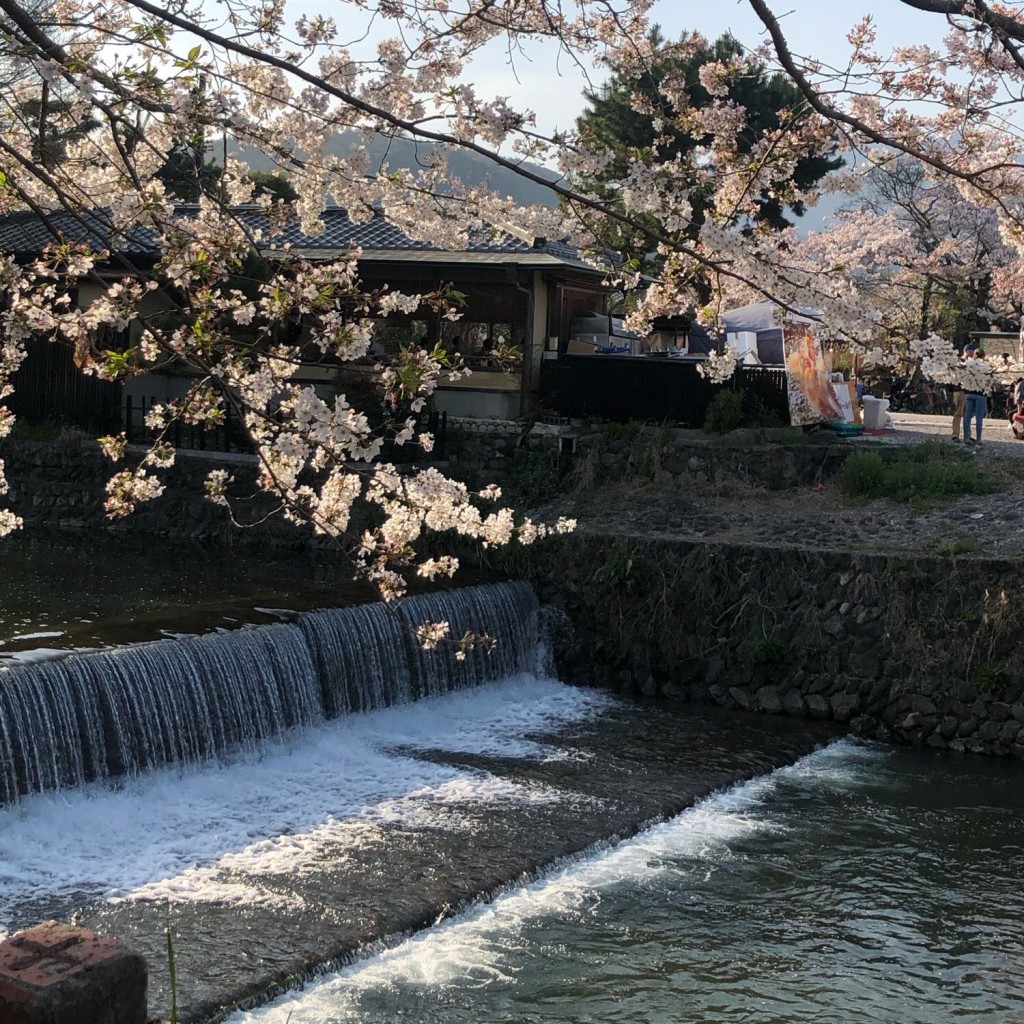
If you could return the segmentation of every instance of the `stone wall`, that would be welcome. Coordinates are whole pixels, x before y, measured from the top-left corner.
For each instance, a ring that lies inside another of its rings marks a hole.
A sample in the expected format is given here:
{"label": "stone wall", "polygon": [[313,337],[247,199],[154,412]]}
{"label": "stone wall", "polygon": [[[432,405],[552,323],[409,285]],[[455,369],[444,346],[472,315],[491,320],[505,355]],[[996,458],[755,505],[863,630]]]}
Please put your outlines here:
{"label": "stone wall", "polygon": [[[273,501],[257,492],[255,458],[179,452],[175,466],[159,475],[167,484],[164,495],[140,506],[134,514],[117,521],[108,520],[104,508],[106,481],[120,468],[133,467],[139,455],[131,456],[115,467],[92,440],[71,439],[49,442],[26,442],[7,438],[0,445],[0,456],[11,488],[3,501],[31,527],[76,530],[107,530],[194,540],[203,542],[303,547],[313,541],[309,532],[283,522],[279,516],[272,515]],[[257,524],[246,530],[233,525],[226,509],[205,499],[203,481],[212,469],[226,469],[235,479],[228,492],[238,500],[236,516],[243,522]]]}
{"label": "stone wall", "polygon": [[553,606],[552,635],[560,677],[570,681],[681,700],[849,723],[852,731],[869,738],[983,753],[1024,756],[1024,593],[1015,585],[1017,565],[986,559],[900,556],[635,539],[581,534],[559,539],[534,552],[521,551],[510,567],[532,578],[542,600]]}
{"label": "stone wall", "polygon": [[637,425],[635,431],[620,427],[552,427],[542,424],[531,426],[512,422],[448,420],[448,452],[455,473],[472,476],[475,483],[489,474],[499,485],[514,482],[516,453],[547,452],[558,458],[558,470],[564,474],[588,459],[602,475],[623,476],[635,474],[656,478],[726,475],[773,491],[818,483],[836,474],[854,447],[838,442],[829,434],[807,435],[792,428],[753,428],[736,430],[724,435],[710,435],[699,431]]}

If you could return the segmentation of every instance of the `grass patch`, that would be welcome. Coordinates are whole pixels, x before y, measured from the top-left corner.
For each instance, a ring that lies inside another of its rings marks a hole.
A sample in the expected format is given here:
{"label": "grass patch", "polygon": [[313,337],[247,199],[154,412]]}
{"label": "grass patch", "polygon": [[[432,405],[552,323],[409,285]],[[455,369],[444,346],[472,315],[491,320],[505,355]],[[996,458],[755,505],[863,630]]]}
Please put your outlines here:
{"label": "grass patch", "polygon": [[849,456],[837,478],[838,487],[846,496],[871,500],[886,498],[919,506],[962,496],[994,493],[1003,489],[1003,483],[989,471],[978,466],[969,453],[930,441],[915,446],[884,451],[858,451]]}
{"label": "grass patch", "polygon": [[38,423],[30,423],[20,418],[15,421],[12,436],[18,440],[33,442],[50,442],[60,440],[80,440],[89,436],[86,432],[78,428],[52,420],[45,420]]}
{"label": "grass patch", "polygon": [[961,538],[944,541],[936,549],[936,553],[942,556],[952,558],[959,555],[972,553],[980,550],[980,545],[975,541],[969,538]]}

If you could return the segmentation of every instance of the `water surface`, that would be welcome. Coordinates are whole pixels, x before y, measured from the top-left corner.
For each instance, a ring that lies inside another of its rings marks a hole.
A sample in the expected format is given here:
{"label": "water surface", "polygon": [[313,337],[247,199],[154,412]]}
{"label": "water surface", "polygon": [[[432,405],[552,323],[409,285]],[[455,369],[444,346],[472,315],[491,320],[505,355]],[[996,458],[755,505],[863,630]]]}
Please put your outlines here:
{"label": "water surface", "polygon": [[232,1018],[233,1024],[391,1024],[488,1024],[492,1022],[745,1022],[775,1024],[829,1020],[929,1024],[951,1021],[1004,1022],[1024,1020],[1024,892],[1024,769],[1018,764],[859,746],[845,741],[779,771],[716,796],[623,844],[593,854],[376,955],[372,955],[278,1004]]}

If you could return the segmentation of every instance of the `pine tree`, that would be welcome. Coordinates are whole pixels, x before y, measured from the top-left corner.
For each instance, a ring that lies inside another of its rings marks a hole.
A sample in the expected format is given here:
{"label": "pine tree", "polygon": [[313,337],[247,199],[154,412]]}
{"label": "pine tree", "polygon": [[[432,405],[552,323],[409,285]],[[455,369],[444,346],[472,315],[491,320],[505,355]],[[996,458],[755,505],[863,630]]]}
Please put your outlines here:
{"label": "pine tree", "polygon": [[[627,176],[631,164],[639,159],[663,162],[690,155],[707,141],[677,129],[675,112],[660,87],[669,75],[682,75],[689,106],[699,109],[708,106],[713,99],[698,79],[702,65],[744,55],[744,49],[728,32],[713,43],[701,47],[684,60],[670,55],[636,79],[614,74],[601,88],[585,92],[589,107],[576,122],[583,139],[611,150],[616,157],[597,177],[579,179],[576,184],[615,204],[617,183]],[[762,65],[751,64],[747,73],[732,84],[727,97],[746,109],[745,129],[737,139],[739,152],[749,152],[764,132],[780,128],[780,112],[799,109],[803,103],[796,87],[782,75],[769,73]],[[763,194],[756,199],[758,224],[779,230],[792,226],[791,216],[800,217],[805,211],[802,203],[784,206],[776,197]],[[801,189],[810,186],[843,164],[835,146],[830,157],[810,156],[797,162],[792,181]],[[605,243],[639,262],[654,245],[643,234],[612,226],[604,228]],[[697,190],[691,196],[693,216],[687,235],[695,237],[707,213],[707,198]],[[665,39],[656,25],[648,37],[654,49],[665,49]],[[655,114],[637,110],[636,96]]]}

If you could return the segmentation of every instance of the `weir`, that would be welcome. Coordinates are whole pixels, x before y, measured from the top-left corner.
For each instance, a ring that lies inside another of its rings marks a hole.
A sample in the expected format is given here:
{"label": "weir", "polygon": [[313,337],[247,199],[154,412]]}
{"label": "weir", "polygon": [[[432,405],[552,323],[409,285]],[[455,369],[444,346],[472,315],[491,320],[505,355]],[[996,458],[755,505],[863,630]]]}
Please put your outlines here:
{"label": "weir", "polygon": [[[527,582],[507,582],[415,596],[389,605],[373,604],[301,614],[295,623],[248,627],[230,632],[71,655],[61,659],[0,670],[0,804],[16,801],[20,796],[148,770],[175,763],[195,763],[238,752],[253,751],[276,736],[346,714],[398,704],[502,678],[532,667],[537,641],[537,599]],[[411,629],[426,621],[448,621],[455,642],[467,632],[498,637],[497,647],[489,654],[477,646],[458,659],[456,644],[444,643],[434,651],[421,650]]]}

